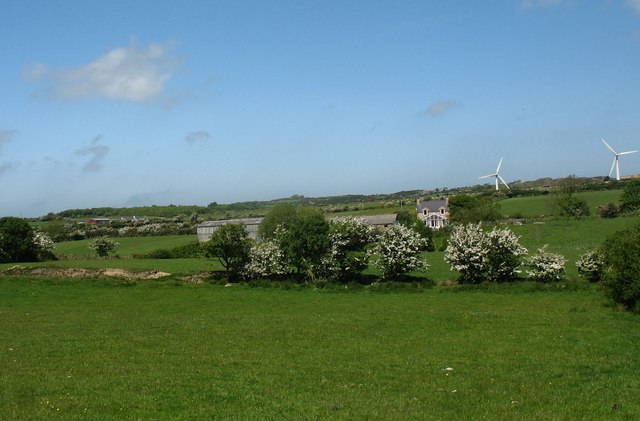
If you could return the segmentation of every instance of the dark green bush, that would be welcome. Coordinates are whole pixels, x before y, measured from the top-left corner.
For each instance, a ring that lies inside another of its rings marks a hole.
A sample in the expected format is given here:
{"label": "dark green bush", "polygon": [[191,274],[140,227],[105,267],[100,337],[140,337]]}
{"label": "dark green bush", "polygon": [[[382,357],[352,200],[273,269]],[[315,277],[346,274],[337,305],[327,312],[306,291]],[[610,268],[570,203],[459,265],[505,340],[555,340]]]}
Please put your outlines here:
{"label": "dark green bush", "polygon": [[626,230],[618,232],[607,239],[602,246],[600,250],[603,259],[604,267],[604,284],[609,294],[614,301],[622,305],[629,310],[637,310],[640,302],[640,224]]}

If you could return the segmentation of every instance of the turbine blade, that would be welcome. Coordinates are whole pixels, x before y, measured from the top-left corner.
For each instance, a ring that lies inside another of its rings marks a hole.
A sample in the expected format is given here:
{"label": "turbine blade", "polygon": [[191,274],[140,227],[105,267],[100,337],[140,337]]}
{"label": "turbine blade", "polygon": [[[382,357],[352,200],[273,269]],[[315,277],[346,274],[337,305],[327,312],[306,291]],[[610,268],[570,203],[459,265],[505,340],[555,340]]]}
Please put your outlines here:
{"label": "turbine blade", "polygon": [[502,177],[498,175],[499,176],[497,176],[504,185],[506,187],[509,189],[510,189],[510,188],[506,182]]}
{"label": "turbine blade", "polygon": [[481,176],[478,178],[482,178],[480,179],[485,178],[494,177],[497,175],[495,174],[490,174],[488,175]]}
{"label": "turbine blade", "polygon": [[618,156],[631,154],[639,152],[637,151],[639,150],[635,150],[633,151],[629,151],[618,153]]}
{"label": "turbine blade", "polygon": [[498,174],[501,167],[502,161],[503,161],[503,157],[502,156],[497,167],[496,171],[496,175]]}
{"label": "turbine blade", "polygon": [[609,177],[611,177],[611,175],[616,165],[617,160],[617,156],[616,156],[613,161],[609,174]]}
{"label": "turbine blade", "polygon": [[615,155],[617,155],[617,154],[613,148],[603,139],[601,139],[602,141],[609,150]]}

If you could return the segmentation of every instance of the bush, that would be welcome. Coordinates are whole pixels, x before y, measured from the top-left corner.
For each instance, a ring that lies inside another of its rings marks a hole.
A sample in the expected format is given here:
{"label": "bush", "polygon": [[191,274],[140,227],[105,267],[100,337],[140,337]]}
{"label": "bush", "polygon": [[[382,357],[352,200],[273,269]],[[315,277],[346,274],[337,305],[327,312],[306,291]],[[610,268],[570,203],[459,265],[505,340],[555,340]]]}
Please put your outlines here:
{"label": "bush", "polygon": [[354,278],[357,274],[366,268],[368,263],[369,255],[366,248],[377,238],[377,233],[374,227],[366,222],[363,218],[351,217],[341,217],[333,220],[330,225],[329,237],[330,245],[329,251],[322,262],[323,273],[328,279],[341,280],[343,281]]}
{"label": "bush", "polygon": [[590,282],[597,282],[602,279],[604,264],[601,254],[598,251],[592,250],[585,253],[576,261],[576,265],[579,275]]}
{"label": "bush", "polygon": [[283,229],[276,229],[274,239],[270,240],[264,240],[253,244],[249,253],[249,261],[245,267],[245,274],[251,278],[266,278],[285,275],[288,271],[289,266],[284,253],[280,245],[279,239],[283,233]]}
{"label": "bush", "polygon": [[27,221],[23,219],[14,217],[4,217],[0,219],[0,262],[15,262],[34,261],[38,260],[38,256],[39,250],[38,246],[34,241],[34,231]]}
{"label": "bush", "polygon": [[487,258],[487,279],[491,281],[497,281],[501,282],[514,280],[518,275],[520,264],[520,259],[528,253],[527,249],[519,244],[519,238],[513,232],[506,228],[502,229],[495,228],[488,234],[489,252]]}
{"label": "bush", "polygon": [[453,228],[450,235],[444,255],[445,261],[450,264],[452,270],[460,272],[459,283],[480,283],[484,278],[486,269],[489,250],[489,240],[482,230],[480,222],[477,224],[472,223],[464,225],[458,225]]}
{"label": "bush", "polygon": [[607,203],[609,204],[602,205],[598,207],[600,217],[605,218],[615,218],[619,216],[620,210],[618,206],[614,203]]}
{"label": "bush", "polygon": [[88,247],[93,251],[100,257],[104,257],[108,256],[111,252],[115,251],[120,244],[108,237],[104,236],[100,236],[90,241]]}
{"label": "bush", "polygon": [[640,180],[629,180],[625,186],[621,197],[622,207],[623,212],[632,212],[636,210],[640,209]]}
{"label": "bush", "polygon": [[528,274],[533,280],[545,282],[554,281],[559,281],[563,279],[565,272],[565,266],[566,260],[562,255],[548,252],[546,250],[547,245],[537,250],[537,254],[532,256],[528,261],[530,268]]}
{"label": "bush", "polygon": [[420,258],[421,251],[425,245],[422,237],[414,231],[401,225],[395,225],[382,234],[373,252],[377,255],[375,264],[381,272],[382,279],[396,279],[413,270],[427,270],[428,264]]}
{"label": "bush", "polygon": [[450,264],[452,269],[460,272],[460,283],[479,283],[486,279],[492,281],[509,281],[517,278],[521,257],[527,255],[527,249],[519,244],[519,239],[513,232],[506,228],[502,229],[494,228],[488,233],[483,231],[480,224],[470,224],[453,227],[444,258]]}
{"label": "bush", "polygon": [[250,242],[242,224],[227,224],[220,227],[214,231],[209,241],[205,242],[203,245],[204,252],[207,257],[217,257],[225,269],[231,281],[236,280],[244,269],[249,260]]}
{"label": "bush", "polygon": [[640,258],[640,224],[629,229],[618,232],[610,237],[605,241],[600,249],[604,266],[604,284],[613,300],[630,310],[637,309],[640,302]]}

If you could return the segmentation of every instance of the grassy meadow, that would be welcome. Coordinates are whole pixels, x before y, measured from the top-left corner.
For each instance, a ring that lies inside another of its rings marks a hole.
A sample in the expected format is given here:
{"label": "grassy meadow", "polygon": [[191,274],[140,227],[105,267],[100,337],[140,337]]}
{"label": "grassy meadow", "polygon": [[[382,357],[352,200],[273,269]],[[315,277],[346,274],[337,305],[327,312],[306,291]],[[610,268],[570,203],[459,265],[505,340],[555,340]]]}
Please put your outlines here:
{"label": "grassy meadow", "polygon": [[416,293],[343,293],[309,289],[297,290],[263,289],[149,282],[51,280],[4,277],[0,279],[0,412],[5,419],[113,420],[118,419],[439,419],[634,419],[640,411],[640,377],[640,320],[634,315],[618,312],[605,305],[602,294],[593,287],[576,291],[524,292],[520,287],[504,286],[491,292],[481,289],[459,292],[454,288],[431,289]]}

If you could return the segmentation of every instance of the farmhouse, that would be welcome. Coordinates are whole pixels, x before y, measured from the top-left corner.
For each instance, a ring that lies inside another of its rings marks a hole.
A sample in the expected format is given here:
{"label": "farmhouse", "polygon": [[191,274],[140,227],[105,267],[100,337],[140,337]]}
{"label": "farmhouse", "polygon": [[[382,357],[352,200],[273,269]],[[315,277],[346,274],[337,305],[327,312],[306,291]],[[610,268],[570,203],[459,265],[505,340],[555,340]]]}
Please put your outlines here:
{"label": "farmhouse", "polygon": [[428,227],[435,230],[445,227],[448,223],[449,217],[449,212],[448,199],[438,200],[433,200],[421,201],[419,198],[416,205],[417,217]]}
{"label": "farmhouse", "polygon": [[230,224],[242,224],[246,232],[251,239],[256,239],[258,234],[258,227],[263,218],[241,218],[237,219],[234,219],[203,222],[197,225],[197,236],[199,242],[205,242],[209,240],[214,232],[223,225]]}

